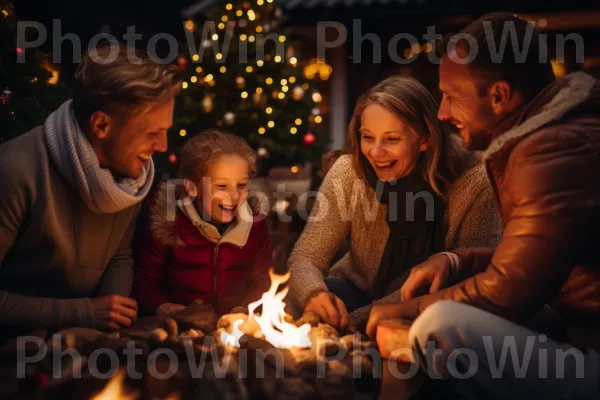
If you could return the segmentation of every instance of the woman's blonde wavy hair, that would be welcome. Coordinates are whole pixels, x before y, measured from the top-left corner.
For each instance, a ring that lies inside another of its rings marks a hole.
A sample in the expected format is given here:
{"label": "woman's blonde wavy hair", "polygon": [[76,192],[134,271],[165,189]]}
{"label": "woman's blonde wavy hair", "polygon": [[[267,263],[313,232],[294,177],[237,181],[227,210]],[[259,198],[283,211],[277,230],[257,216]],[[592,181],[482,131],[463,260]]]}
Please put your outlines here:
{"label": "woman's blonde wavy hair", "polygon": [[382,81],[362,95],[358,100],[348,130],[348,145],[347,152],[352,154],[354,167],[359,177],[366,182],[366,176],[361,159],[362,155],[360,143],[361,139],[360,130],[362,113],[370,104],[379,104],[408,124],[419,134],[428,137],[428,146],[425,152],[425,166],[423,171],[424,177],[438,195],[444,197],[449,185],[459,177],[465,169],[474,164],[477,160],[475,155],[465,150],[457,137],[453,137],[443,129],[437,117],[437,113],[439,105],[427,89],[414,78],[397,76],[393,76]]}

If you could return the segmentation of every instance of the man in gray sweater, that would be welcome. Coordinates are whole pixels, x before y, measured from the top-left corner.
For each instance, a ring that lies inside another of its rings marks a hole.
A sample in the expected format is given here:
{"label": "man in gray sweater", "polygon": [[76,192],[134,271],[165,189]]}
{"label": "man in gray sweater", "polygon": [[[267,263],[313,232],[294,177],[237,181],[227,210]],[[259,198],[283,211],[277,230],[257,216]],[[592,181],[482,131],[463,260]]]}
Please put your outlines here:
{"label": "man in gray sweater", "polygon": [[167,130],[172,124],[174,99],[181,85],[182,71],[175,66],[155,64],[147,55],[121,45],[114,44],[88,51],[77,71],[73,87],[73,97],[50,115],[43,125],[0,146],[0,297],[0,340],[38,329],[58,329],[75,326],[102,329],[115,329],[130,325],[137,315],[137,303],[130,298],[133,270],[130,244],[140,203],[149,192],[154,177],[153,152],[167,150]]}

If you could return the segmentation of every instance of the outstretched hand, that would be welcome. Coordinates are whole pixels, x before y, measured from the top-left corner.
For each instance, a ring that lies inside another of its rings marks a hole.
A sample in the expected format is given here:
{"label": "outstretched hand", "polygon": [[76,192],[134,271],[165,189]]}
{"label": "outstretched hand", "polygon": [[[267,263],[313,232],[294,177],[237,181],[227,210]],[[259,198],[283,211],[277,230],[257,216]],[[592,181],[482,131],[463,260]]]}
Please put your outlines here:
{"label": "outstretched hand", "polygon": [[346,330],[349,325],[349,315],[345,305],[340,298],[329,292],[323,291],[311,297],[306,306],[304,312],[311,312],[317,315],[322,321],[331,325],[341,330]]}
{"label": "outstretched hand", "polygon": [[95,325],[97,329],[104,330],[117,330],[121,328],[128,327],[137,319],[137,302],[133,299],[118,295],[109,295],[90,299],[94,313]]}
{"label": "outstretched hand", "polygon": [[429,294],[439,291],[447,282],[450,276],[451,266],[451,262],[448,256],[441,254],[430,259],[413,268],[412,269],[408,278],[400,289],[400,297],[403,302],[414,298],[417,291],[422,285],[430,284]]}

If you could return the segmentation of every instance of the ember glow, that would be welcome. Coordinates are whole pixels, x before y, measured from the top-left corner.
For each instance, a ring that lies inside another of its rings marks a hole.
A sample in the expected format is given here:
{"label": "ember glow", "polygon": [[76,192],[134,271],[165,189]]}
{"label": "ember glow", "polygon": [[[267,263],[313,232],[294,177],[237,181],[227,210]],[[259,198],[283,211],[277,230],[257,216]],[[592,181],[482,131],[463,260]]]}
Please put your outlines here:
{"label": "ember glow", "polygon": [[[312,327],[308,323],[298,327],[285,321],[286,314],[284,310],[285,304],[283,300],[290,289],[286,288],[277,293],[279,286],[285,283],[289,280],[290,276],[289,272],[284,275],[276,275],[271,268],[269,272],[271,283],[270,289],[262,295],[261,299],[248,305],[249,313],[248,321],[255,320],[258,324],[264,338],[274,346],[280,348],[306,348],[311,347],[311,342],[309,338],[309,333]],[[239,339],[243,334],[239,328],[244,321],[239,319],[234,322],[231,333],[222,333],[221,340],[223,343],[239,347]],[[254,311],[262,304],[262,311],[261,315],[255,314]]]}

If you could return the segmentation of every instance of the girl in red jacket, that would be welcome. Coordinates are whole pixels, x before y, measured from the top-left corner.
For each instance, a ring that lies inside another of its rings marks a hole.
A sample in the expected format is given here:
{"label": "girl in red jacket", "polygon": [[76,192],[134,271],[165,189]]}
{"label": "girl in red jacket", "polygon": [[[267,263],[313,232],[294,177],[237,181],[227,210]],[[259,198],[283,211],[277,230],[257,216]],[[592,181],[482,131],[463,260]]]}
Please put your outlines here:
{"label": "girl in red jacket", "polygon": [[245,306],[258,299],[269,288],[270,280],[268,270],[271,264],[271,247],[268,229],[264,215],[254,214],[247,202],[249,180],[256,171],[256,155],[244,140],[231,134],[210,130],[188,140],[181,153],[179,175],[183,180],[165,182],[161,185],[148,210],[149,219],[147,230],[142,234],[136,250],[136,266],[133,289],[140,313],[148,315],[157,313],[167,315],[179,310],[197,299],[212,304],[219,314],[228,313],[234,306]]}

